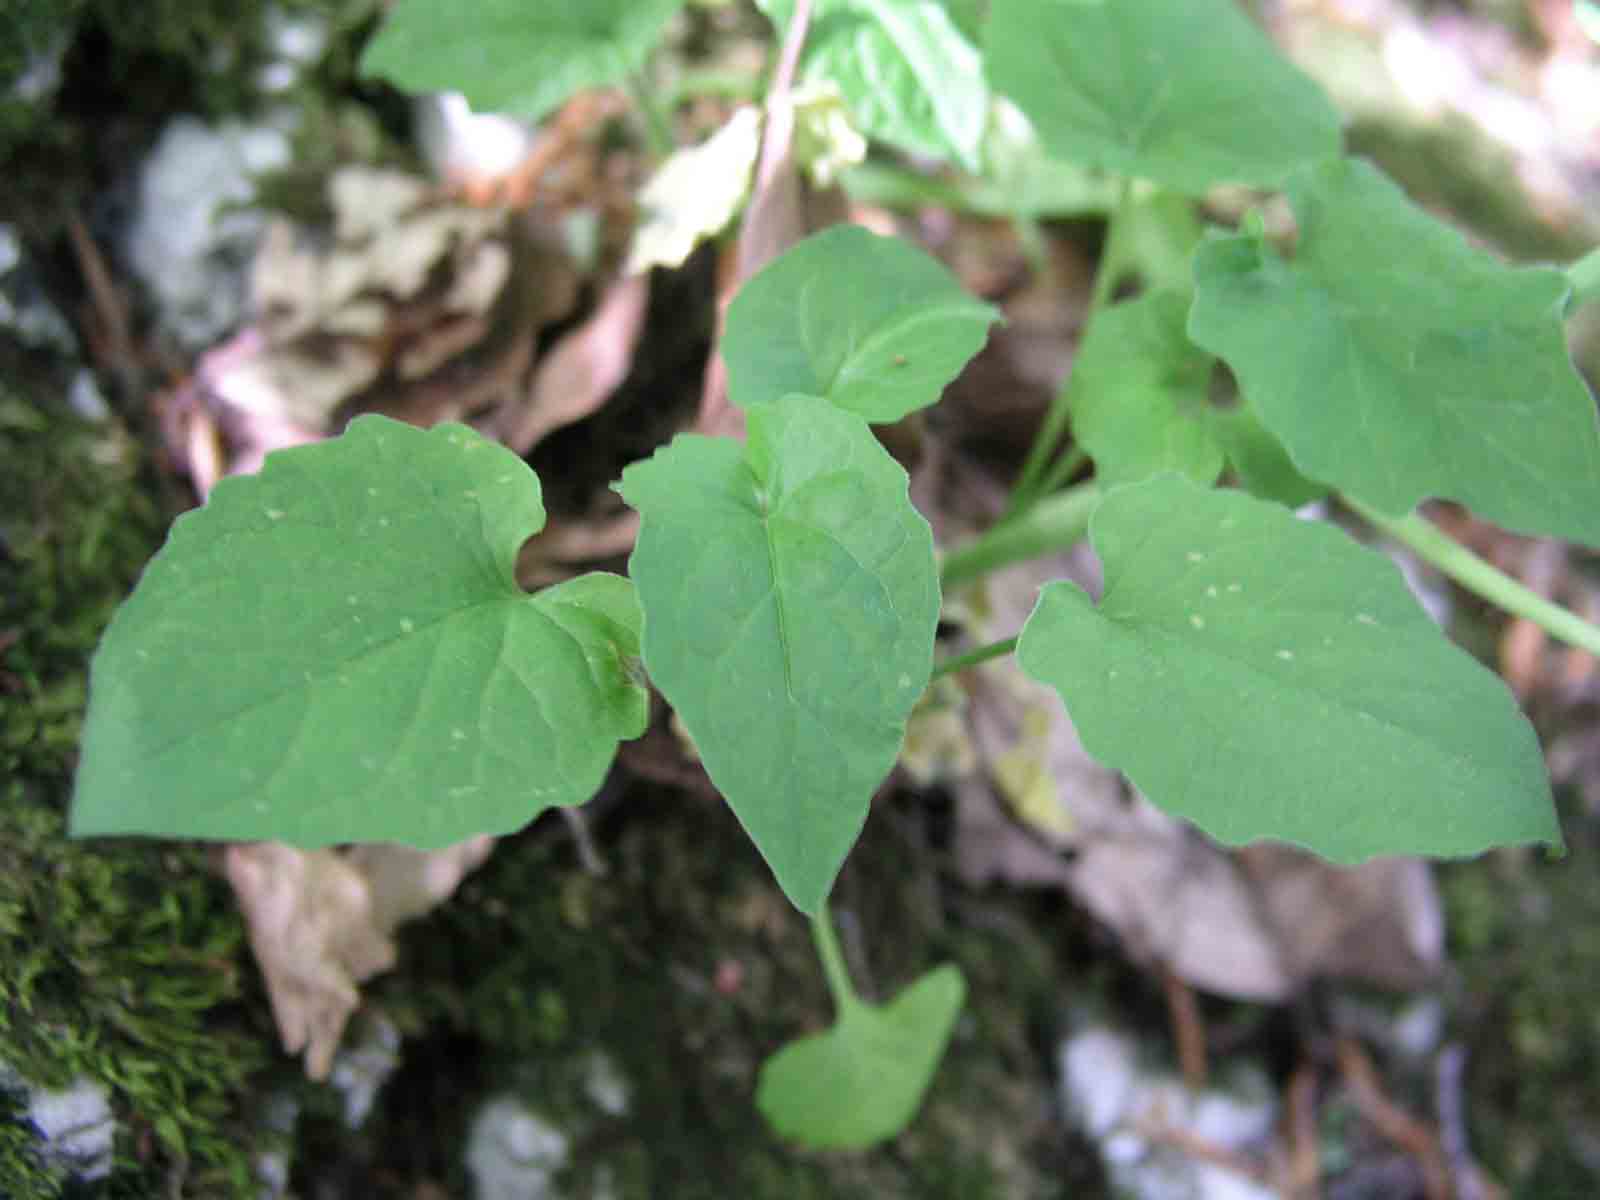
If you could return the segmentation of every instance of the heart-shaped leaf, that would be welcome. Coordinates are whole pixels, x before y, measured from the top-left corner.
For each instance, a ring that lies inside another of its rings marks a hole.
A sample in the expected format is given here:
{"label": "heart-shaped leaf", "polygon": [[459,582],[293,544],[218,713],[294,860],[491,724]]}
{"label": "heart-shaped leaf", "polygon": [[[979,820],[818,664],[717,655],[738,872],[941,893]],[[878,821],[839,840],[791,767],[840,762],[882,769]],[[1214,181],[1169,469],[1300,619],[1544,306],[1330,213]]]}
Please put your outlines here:
{"label": "heart-shaped leaf", "polygon": [[907,499],[907,477],[859,418],[810,397],[791,397],[750,409],[747,444],[686,434],[625,472],[619,489],[643,520],[630,567],[645,615],[642,653],[652,679],[675,708],[698,748],[712,780],[726,797],[794,905],[810,914],[822,902],[865,819],[871,795],[895,762],[908,715],[928,682],[940,595],[930,529]]}
{"label": "heart-shaped leaf", "polygon": [[984,344],[989,326],[999,319],[997,309],[970,296],[943,265],[901,239],[880,236],[848,224],[824,231],[798,243],[745,284],[729,308],[723,345],[731,402],[745,408],[792,394],[819,396],[873,423],[891,422],[937,401],[943,389]]}
{"label": "heart-shaped leaf", "polygon": [[511,113],[531,119],[541,118],[579,90],[618,82],[643,65],[673,13],[683,6],[684,0],[585,0],[581,3],[548,3],[525,0],[397,0],[361,56],[361,72],[384,77],[404,91],[460,91],[475,109]]}
{"label": "heart-shaped leaf", "polygon": [[1541,752],[1531,727],[1500,680],[1445,638],[1417,605],[1393,564],[1328,525],[1299,520],[1280,506],[1233,492],[1207,491],[1177,476],[1167,475],[1110,491],[1091,520],[1092,539],[1105,568],[1105,590],[1098,607],[1069,582],[1047,585],[1022,633],[1017,656],[1026,673],[1058,690],[1090,754],[1125,773],[1152,801],[1231,845],[1268,837],[1296,843],[1336,861],[1351,862],[1382,854],[1471,855],[1495,845],[1560,840]]}
{"label": "heart-shaped leaf", "polygon": [[[912,152],[948,159],[976,171],[990,102],[978,52],[941,4],[930,0],[814,0],[803,65],[805,78],[831,81],[837,86],[858,125],[869,136]],[[782,34],[792,17],[795,0],[756,0]]]}
{"label": "heart-shaped leaf", "polygon": [[1460,235],[1411,205],[1398,188],[1367,163],[1339,159],[1299,173],[1287,185],[1300,230],[1294,261],[1285,261],[1259,233],[1215,240],[1201,247],[1195,261],[1197,292],[1189,327],[1192,338],[1230,364],[1257,413],[1306,475],[1330,483],[1386,514],[1404,514],[1426,496],[1453,498],[1511,529],[1600,544],[1600,435],[1594,400],[1569,360],[1561,322],[1571,283],[1561,271],[1545,268],[1510,268],[1467,246]]}
{"label": "heart-shaped leaf", "polygon": [[1234,0],[1186,0],[1182,3],[1135,0],[1065,3],[1060,0],[995,0],[988,25],[984,62],[992,87],[1014,100],[1035,124],[1045,145],[1061,158],[1153,180],[1193,195],[1221,182],[1271,185],[1297,165],[1338,152],[1339,117],[1317,85],[1282,58]]}
{"label": "heart-shaped leaf", "polygon": [[638,652],[639,612],[629,581],[593,574],[530,597],[513,579],[518,548],[545,521],[537,479],[519,458],[461,425],[426,431],[367,415],[334,441],[270,454],[260,475],[223,480],[204,507],[183,517],[110,627],[93,661],[91,694],[73,810],[74,832],[281,840],[309,847],[352,841],[396,841],[429,848],[519,828],[548,806],[581,803],[598,788],[619,740],[643,732],[647,696],[628,674]]}
{"label": "heart-shaped leaf", "polygon": [[853,998],[842,1005],[837,1023],[826,1032],[791,1042],[762,1065],[756,1105],[779,1135],[818,1148],[866,1148],[896,1135],[913,1119],[947,1045],[964,1000],[966,986],[958,968],[949,964],[926,974],[882,1008]]}

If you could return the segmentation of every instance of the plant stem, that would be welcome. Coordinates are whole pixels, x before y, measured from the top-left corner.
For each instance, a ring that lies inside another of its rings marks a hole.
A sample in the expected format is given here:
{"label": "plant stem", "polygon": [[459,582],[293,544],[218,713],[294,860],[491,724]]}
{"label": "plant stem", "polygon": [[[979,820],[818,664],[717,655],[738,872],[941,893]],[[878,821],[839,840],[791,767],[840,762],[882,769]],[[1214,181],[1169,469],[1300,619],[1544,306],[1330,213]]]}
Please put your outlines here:
{"label": "plant stem", "polygon": [[1089,462],[1089,455],[1079,446],[1075,445],[1055,461],[1039,483],[1038,490],[1040,495],[1049,495],[1059,490],[1081,469]]}
{"label": "plant stem", "polygon": [[1569,314],[1587,303],[1600,298],[1600,247],[1597,247],[1566,269],[1574,290],[1568,309]]}
{"label": "plant stem", "polygon": [[676,149],[676,141],[666,114],[638,72],[630,72],[627,77],[627,86],[635,103],[644,116],[647,140],[654,157],[665,158]]}
{"label": "plant stem", "polygon": [[1098,487],[1090,482],[1044,498],[1022,513],[949,552],[944,559],[941,570],[941,584],[947,591],[1006,565],[1070,546],[1085,535],[1090,517],[1101,497]]}
{"label": "plant stem", "polygon": [[1461,585],[1515,615],[1526,618],[1555,637],[1600,658],[1600,628],[1548,600],[1470,552],[1416,512],[1399,519],[1387,517],[1346,496],[1341,496],[1343,503]]}
{"label": "plant stem", "polygon": [[1013,652],[1018,644],[1018,637],[1014,637],[989,644],[963,654],[945,659],[934,667],[931,678],[936,679],[946,674],[962,670],[1000,656]]}
{"label": "plant stem", "polygon": [[[1069,422],[1068,390],[1065,381],[1057,392],[1026,458],[1009,500],[1006,513],[1008,519],[1026,508],[1045,490],[1040,483],[1040,477],[1059,447]],[[1100,262],[1097,268],[1088,312],[1085,317],[1080,345],[1087,336],[1097,313],[1109,303],[1116,283],[1123,273],[1124,242],[1133,204],[1132,181],[1125,177],[1120,182],[1117,201],[1111,215]]]}
{"label": "plant stem", "polygon": [[835,930],[826,900],[823,900],[811,920],[811,928],[815,945],[823,966],[826,982],[838,1013],[842,1015],[849,1008],[862,1003],[853,986]]}

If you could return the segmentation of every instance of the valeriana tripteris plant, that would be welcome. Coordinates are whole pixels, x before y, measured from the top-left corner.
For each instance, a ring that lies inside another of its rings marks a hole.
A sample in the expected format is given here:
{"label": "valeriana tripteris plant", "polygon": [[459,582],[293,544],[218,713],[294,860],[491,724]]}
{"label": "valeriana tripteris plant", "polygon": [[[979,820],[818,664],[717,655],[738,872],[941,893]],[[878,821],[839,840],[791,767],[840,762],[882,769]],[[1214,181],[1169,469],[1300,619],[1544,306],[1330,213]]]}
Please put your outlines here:
{"label": "valeriana tripteris plant", "polygon": [[[363,416],[335,441],[273,455],[259,476],[224,481],[204,508],[181,519],[98,652],[74,816],[78,833],[281,839],[305,846],[380,839],[430,846],[518,828],[549,806],[583,803],[599,785],[619,742],[644,730],[647,680],[675,707],[715,781],[795,906],[812,917],[840,1023],[779,1053],[764,1070],[758,1101],[780,1131],[816,1145],[864,1145],[892,1135],[912,1117],[963,1001],[955,968],[938,968],[879,1009],[855,995],[826,916],[826,898],[931,675],[1004,653],[1059,692],[1091,753],[1124,771],[1150,799],[1231,844],[1278,837],[1347,863],[1378,854],[1472,855],[1494,845],[1560,840],[1538,744],[1506,688],[1427,621],[1388,560],[1288,507],[1331,494],[1474,589],[1594,651],[1600,634],[1453,547],[1412,511],[1423,498],[1448,497],[1511,529],[1600,545],[1600,442],[1593,399],[1566,356],[1562,318],[1598,288],[1594,256],[1568,270],[1504,267],[1413,206],[1374,167],[1340,156],[1337,114],[1229,2],[995,0],[982,24],[912,0],[817,0],[818,34],[801,69],[834,82],[862,126],[879,139],[980,169],[993,94],[1018,104],[1055,157],[1122,175],[1084,342],[997,529],[940,560],[901,471],[871,430],[935,403],[999,317],[914,247],[846,226],[805,239],[745,285],[729,312],[723,345],[731,398],[748,416],[745,440],[684,435],[624,472],[617,489],[642,518],[628,578],[595,573],[530,596],[513,579],[518,546],[544,522],[538,481],[522,460],[460,425],[425,431]],[[542,113],[573,89],[635,72],[676,4],[529,7],[498,0],[445,8],[410,0],[396,7],[368,62],[409,87],[476,86],[479,101]],[[1087,530],[1106,571],[1098,604],[1070,582],[1048,585],[1018,638],[934,666],[941,588],[1080,538]],[[1284,192],[1298,228],[1292,253],[1253,216],[1238,230],[1204,230],[1193,199],[1220,182]],[[1063,492],[1068,428],[1096,479]],[[1220,363],[1239,381],[1234,404],[1209,399]],[[982,62],[983,77],[943,77],[928,64]],[[794,17],[788,2],[766,2],[780,28]],[[1147,289],[1114,303],[1115,287],[1133,279]]]}

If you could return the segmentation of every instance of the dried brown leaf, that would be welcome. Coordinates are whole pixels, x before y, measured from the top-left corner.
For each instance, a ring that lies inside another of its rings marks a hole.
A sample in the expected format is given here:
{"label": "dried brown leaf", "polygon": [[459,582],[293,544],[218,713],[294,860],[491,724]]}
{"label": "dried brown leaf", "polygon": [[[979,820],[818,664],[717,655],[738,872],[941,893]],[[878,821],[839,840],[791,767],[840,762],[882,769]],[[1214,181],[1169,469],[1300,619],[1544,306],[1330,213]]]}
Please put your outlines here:
{"label": "dried brown leaf", "polygon": [[396,952],[392,937],[398,925],[427,911],[450,896],[461,879],[488,856],[493,839],[481,837],[436,851],[420,851],[398,846],[360,846],[345,852],[329,849],[306,851],[275,842],[228,845],[223,853],[224,871],[234,889],[247,923],[251,947],[264,976],[281,1040],[289,1053],[304,1053],[307,1075],[315,1080],[327,1077],[345,1024],[360,1002],[359,984],[394,965]]}
{"label": "dried brown leaf", "polygon": [[552,431],[575,422],[598,410],[626,378],[644,323],[649,298],[649,276],[627,276],[612,284],[594,313],[584,323],[566,334],[537,366],[525,405],[518,410],[500,413],[501,440],[518,454],[524,454]]}

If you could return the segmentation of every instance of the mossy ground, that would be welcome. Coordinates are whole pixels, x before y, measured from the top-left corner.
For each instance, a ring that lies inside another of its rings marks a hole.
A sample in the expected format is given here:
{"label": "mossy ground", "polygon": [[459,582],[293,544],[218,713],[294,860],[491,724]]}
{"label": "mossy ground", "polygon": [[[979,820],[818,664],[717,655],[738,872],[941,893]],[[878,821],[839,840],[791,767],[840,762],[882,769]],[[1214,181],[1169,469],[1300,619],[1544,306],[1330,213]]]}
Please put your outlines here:
{"label": "mossy ground", "polygon": [[1594,989],[1600,981],[1600,822],[1569,795],[1562,804],[1569,854],[1560,860],[1541,860],[1530,854],[1508,853],[1491,860],[1449,867],[1440,872],[1449,923],[1451,957],[1459,973],[1460,993],[1455,1022],[1470,1055],[1466,1098],[1475,1152],[1519,1197],[1593,1197],[1600,1179],[1600,1002]]}
{"label": "mossy ground", "polygon": [[[104,1195],[221,1194],[243,1188],[250,1176],[247,1124],[249,1080],[270,1054],[263,1030],[240,1006],[256,989],[239,919],[200,850],[157,843],[73,843],[65,838],[64,818],[86,689],[86,664],[102,628],[158,542],[165,522],[135,441],[112,426],[91,426],[26,399],[16,386],[29,364],[19,357],[10,361],[0,405],[0,632],[0,851],[0,1059],[35,1085],[60,1089],[83,1075],[108,1087],[123,1132]],[[33,1158],[31,1135],[9,1120],[0,1136],[0,1196],[51,1196],[60,1177]]]}

